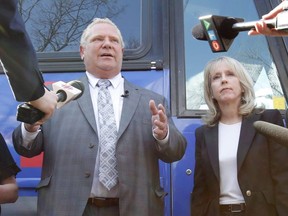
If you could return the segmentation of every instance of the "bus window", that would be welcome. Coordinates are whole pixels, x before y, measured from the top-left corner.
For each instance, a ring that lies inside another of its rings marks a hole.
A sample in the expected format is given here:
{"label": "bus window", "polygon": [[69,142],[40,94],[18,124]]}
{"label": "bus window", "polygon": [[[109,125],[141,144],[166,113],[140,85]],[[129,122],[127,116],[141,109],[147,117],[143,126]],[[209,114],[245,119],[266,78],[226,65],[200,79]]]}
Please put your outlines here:
{"label": "bus window", "polygon": [[[123,36],[125,47],[124,60],[138,59],[145,55],[151,48],[151,34],[149,30],[149,26],[151,18],[150,13],[150,0],[143,1],[139,0],[113,0],[109,1],[91,0],[57,0],[53,1],[47,0],[33,0],[29,1],[19,1],[19,9],[33,44],[38,54],[40,65],[42,71],[51,71],[51,67],[47,66],[47,62],[53,64],[52,69],[60,71],[78,71],[84,69],[82,62],[79,55],[79,46],[80,38],[85,27],[96,17],[102,18],[106,17],[112,20],[119,28]],[[63,68],[58,64],[63,62]]]}
{"label": "bus window", "polygon": [[[195,116],[199,110],[203,110],[207,109],[204,99],[203,90],[203,69],[208,61],[219,56],[225,55],[235,58],[241,62],[248,71],[253,79],[257,105],[269,109],[273,108],[282,109],[286,109],[286,103],[282,89],[279,81],[277,68],[271,56],[266,38],[263,36],[252,37],[247,35],[247,32],[240,32],[235,39],[227,52],[213,53],[207,41],[200,41],[192,37],[191,30],[200,23],[198,17],[206,15],[210,15],[229,16],[237,18],[243,18],[246,22],[251,21],[258,20],[259,16],[255,6],[254,2],[249,0],[228,2],[224,0],[215,1],[203,0],[193,0],[195,1],[183,0],[184,20],[185,74],[185,89],[182,90],[186,93],[182,106],[184,106],[186,111],[185,115]],[[203,114],[203,111],[198,113]]]}

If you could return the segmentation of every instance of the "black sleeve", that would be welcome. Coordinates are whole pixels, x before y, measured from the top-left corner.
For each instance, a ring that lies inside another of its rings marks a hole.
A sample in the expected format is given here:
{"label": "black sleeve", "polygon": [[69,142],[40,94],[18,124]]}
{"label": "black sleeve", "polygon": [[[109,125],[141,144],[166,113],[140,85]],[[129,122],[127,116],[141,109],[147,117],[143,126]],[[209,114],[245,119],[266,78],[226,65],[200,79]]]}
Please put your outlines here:
{"label": "black sleeve", "polygon": [[1,181],[11,176],[16,176],[17,173],[21,171],[20,169],[15,162],[11,154],[3,137],[1,133],[0,135],[0,181]]}
{"label": "black sleeve", "polygon": [[3,65],[16,100],[19,101],[28,101],[35,100],[43,96],[45,91],[43,86],[44,82],[42,75],[38,67],[38,62],[34,48],[26,31],[24,23],[20,14],[17,8],[17,0],[0,0],[0,58]]}

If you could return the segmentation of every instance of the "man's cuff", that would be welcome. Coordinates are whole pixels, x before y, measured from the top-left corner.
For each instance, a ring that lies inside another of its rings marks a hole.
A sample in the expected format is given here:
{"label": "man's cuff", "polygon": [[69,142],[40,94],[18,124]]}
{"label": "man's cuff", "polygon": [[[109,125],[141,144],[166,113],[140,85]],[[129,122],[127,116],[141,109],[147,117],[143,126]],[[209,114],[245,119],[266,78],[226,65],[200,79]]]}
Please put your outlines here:
{"label": "man's cuff", "polygon": [[25,129],[24,123],[21,123],[21,130],[23,143],[22,144],[26,149],[30,149],[33,142],[36,137],[41,130],[41,126],[40,129],[35,132],[30,132]]}
{"label": "man's cuff", "polygon": [[157,139],[154,135],[154,134],[153,132],[153,136],[157,142],[158,145],[157,145],[159,148],[160,151],[162,147],[163,148],[168,142],[169,138],[169,127],[168,130],[167,134],[165,138],[161,140]]}

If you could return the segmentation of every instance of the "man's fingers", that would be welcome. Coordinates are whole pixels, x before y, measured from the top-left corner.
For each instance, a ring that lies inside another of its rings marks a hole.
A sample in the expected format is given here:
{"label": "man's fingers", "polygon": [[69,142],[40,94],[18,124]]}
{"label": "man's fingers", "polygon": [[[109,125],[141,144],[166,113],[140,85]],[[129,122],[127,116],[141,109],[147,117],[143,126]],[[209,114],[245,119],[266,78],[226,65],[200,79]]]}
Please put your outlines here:
{"label": "man's fingers", "polygon": [[152,115],[157,115],[158,113],[158,109],[157,108],[154,100],[150,100],[149,103],[149,107],[151,111]]}

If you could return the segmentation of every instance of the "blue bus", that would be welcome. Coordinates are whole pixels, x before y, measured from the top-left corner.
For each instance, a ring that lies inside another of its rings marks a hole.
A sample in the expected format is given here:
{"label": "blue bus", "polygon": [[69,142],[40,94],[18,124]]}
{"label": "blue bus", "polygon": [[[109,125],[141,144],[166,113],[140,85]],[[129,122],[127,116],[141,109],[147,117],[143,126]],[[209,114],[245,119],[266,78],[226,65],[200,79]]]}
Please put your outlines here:
{"label": "blue bus", "polygon": [[[288,38],[257,36],[248,36],[245,31],[239,33],[225,52],[212,52],[208,42],[195,39],[192,34],[192,30],[200,23],[199,16],[214,15],[240,18],[246,21],[260,20],[261,16],[279,4],[282,0],[244,0],[240,1],[212,0],[114,0],[109,1],[93,0],[32,0],[28,1],[19,1],[19,7],[39,59],[39,64],[47,84],[58,81],[69,81],[77,79],[85,72],[83,64],[79,54],[79,41],[83,30],[94,17],[107,17],[114,21],[120,29],[123,35],[125,43],[125,49],[122,73],[125,78],[136,84],[152,90],[163,95],[168,99],[173,119],[176,125],[186,138],[188,143],[185,155],[180,161],[170,164],[159,161],[162,185],[168,193],[165,199],[165,216],[191,216],[190,198],[193,187],[195,135],[195,129],[203,124],[201,118],[205,113],[207,108],[203,97],[203,68],[210,59],[223,55],[229,56],[241,61],[250,73],[253,80],[258,104],[268,109],[279,109],[286,120],[286,102],[288,90],[288,49]],[[35,188],[40,179],[42,155],[30,159],[19,156],[13,148],[11,136],[14,129],[19,123],[16,119],[17,103],[14,99],[3,70],[0,76],[0,96],[1,100],[0,123],[0,130],[4,137],[15,160],[22,170],[17,176],[17,182],[20,188],[20,197],[16,203],[2,205],[2,215],[11,215],[15,216],[36,215],[36,208],[37,194]]]}

